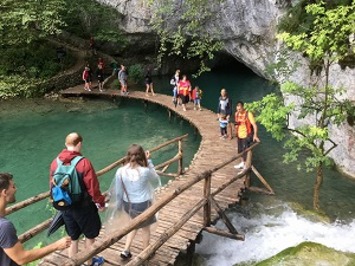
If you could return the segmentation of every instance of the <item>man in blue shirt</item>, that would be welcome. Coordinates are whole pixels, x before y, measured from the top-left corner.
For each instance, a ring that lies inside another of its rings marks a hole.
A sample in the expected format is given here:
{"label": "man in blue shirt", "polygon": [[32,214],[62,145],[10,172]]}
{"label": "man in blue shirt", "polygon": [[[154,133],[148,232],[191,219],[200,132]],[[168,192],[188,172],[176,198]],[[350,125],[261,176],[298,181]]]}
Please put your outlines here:
{"label": "man in blue shirt", "polygon": [[12,222],[5,218],[7,203],[14,203],[16,200],[15,196],[16,190],[12,175],[8,173],[0,173],[0,266],[16,266],[25,264],[39,259],[57,250],[61,250],[69,247],[71,243],[70,237],[63,238],[49,245],[39,249],[25,250],[22,244],[18,239],[15,227]]}

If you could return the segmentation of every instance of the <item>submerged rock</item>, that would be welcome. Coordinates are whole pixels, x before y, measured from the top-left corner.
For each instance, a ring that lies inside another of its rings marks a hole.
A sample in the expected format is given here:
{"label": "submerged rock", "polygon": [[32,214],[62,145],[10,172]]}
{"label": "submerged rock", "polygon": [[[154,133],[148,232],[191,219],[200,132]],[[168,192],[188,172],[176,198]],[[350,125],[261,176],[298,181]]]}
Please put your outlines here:
{"label": "submerged rock", "polygon": [[288,248],[284,250],[276,255],[268,259],[253,265],[256,266],[320,266],[348,266],[355,265],[355,254],[351,253],[342,252],[322,245],[317,243],[311,242],[303,242],[297,246]]}

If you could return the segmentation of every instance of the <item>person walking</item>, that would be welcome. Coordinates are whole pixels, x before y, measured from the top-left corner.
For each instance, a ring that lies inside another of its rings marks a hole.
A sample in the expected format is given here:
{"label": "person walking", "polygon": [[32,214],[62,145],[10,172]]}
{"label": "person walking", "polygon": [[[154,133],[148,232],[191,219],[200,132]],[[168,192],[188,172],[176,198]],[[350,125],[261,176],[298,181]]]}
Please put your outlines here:
{"label": "person walking", "polygon": [[121,95],[128,95],[128,74],[125,66],[123,65],[121,65],[121,68],[119,72],[118,73],[118,79],[120,83],[121,87]]}
{"label": "person walking", "polygon": [[194,104],[194,110],[197,110],[202,111],[201,107],[201,103],[200,103],[202,96],[202,90],[198,87],[200,86],[195,86],[195,87],[192,91],[192,97]]}
{"label": "person walking", "polygon": [[145,78],[146,92],[146,96],[149,96],[149,89],[151,92],[152,96],[155,96],[153,85],[152,75],[151,71],[151,67],[149,65],[146,71]]}
{"label": "person walking", "polygon": [[[98,212],[98,208],[100,211],[104,210],[106,199],[105,195],[101,194],[99,183],[94,168],[89,159],[83,157],[76,165],[76,169],[83,194],[80,201],[74,204],[67,209],[62,211],[66,232],[70,236],[72,241],[69,250],[69,257],[73,257],[78,251],[78,240],[82,233],[85,237],[85,248],[88,249],[94,244],[96,238],[99,234],[101,227],[101,221]],[[81,152],[83,140],[82,136],[75,132],[68,134],[65,140],[65,144],[66,148],[62,150],[56,158],[52,162],[50,166],[50,184],[53,185],[52,178],[58,166],[58,160],[67,165],[78,156],[82,156]],[[103,258],[99,257],[95,257],[91,259],[93,264],[98,261],[102,261],[103,264]],[[88,265],[92,265],[90,261]]]}
{"label": "person walking", "polygon": [[[243,101],[238,101],[236,106],[235,119],[235,128],[236,132],[238,149],[238,153],[242,153],[250,146],[252,142],[261,142],[257,135],[258,131],[258,128],[254,118],[253,114],[245,109]],[[242,157],[242,162],[239,164],[234,166],[234,168],[241,169],[245,169],[245,164],[247,155],[245,152]]]}
{"label": "person walking", "polygon": [[[129,215],[130,219],[133,219],[143,212],[152,205],[152,201],[154,197],[154,192],[153,183],[160,185],[160,177],[156,172],[153,164],[151,160],[149,151],[145,152],[141,146],[136,144],[134,144],[129,147],[125,160],[125,165],[117,170],[113,182],[115,185],[110,186],[115,188],[115,196],[110,197],[117,200],[116,210],[118,205],[123,205],[123,211]],[[153,216],[140,225],[142,232],[142,237],[143,249],[148,248],[150,237],[150,225],[156,222],[155,216]],[[120,256],[122,260],[130,259],[132,256],[130,249],[137,232],[137,229],[130,232],[127,237],[124,249],[121,253]],[[121,194],[121,197],[116,196]]]}
{"label": "person walking", "polygon": [[98,83],[98,87],[100,92],[103,92],[104,78],[104,71],[103,66],[102,64],[98,64],[96,72],[97,81]]}
{"label": "person walking", "polygon": [[8,173],[0,173],[0,266],[14,266],[23,265],[41,258],[55,251],[67,248],[71,245],[71,239],[68,237],[63,238],[53,243],[41,248],[29,250],[26,250],[18,238],[16,230],[12,222],[6,218],[6,209],[7,205],[16,201],[15,195],[17,190],[12,175]]}
{"label": "person walking", "polygon": [[181,98],[182,108],[183,106],[183,111],[186,111],[186,105],[189,101],[189,95],[191,91],[191,84],[186,75],[183,75],[181,80],[179,81],[178,85],[179,97]]}
{"label": "person walking", "polygon": [[171,78],[170,83],[173,87],[173,103],[176,109],[178,101],[180,99],[178,91],[178,86],[180,79],[180,71],[178,68],[175,72],[174,76]]}
{"label": "person walking", "polygon": [[82,78],[84,82],[84,90],[89,91],[91,91],[91,70],[89,66],[87,64],[87,67],[86,65],[82,74]]}
{"label": "person walking", "polygon": [[224,88],[222,88],[220,94],[217,112],[218,116],[218,119],[225,115],[229,125],[228,127],[230,132],[228,135],[229,135],[229,139],[232,139],[232,126],[230,122],[230,120],[232,113],[232,102],[228,95],[227,90]]}

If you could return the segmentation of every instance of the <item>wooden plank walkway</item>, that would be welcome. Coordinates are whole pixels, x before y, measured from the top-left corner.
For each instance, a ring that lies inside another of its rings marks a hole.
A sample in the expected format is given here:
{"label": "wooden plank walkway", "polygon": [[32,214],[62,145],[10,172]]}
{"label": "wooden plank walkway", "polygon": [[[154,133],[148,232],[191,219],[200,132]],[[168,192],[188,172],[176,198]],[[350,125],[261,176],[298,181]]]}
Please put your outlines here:
{"label": "wooden plank walkway", "polygon": [[[121,96],[119,90],[106,90],[102,93],[95,89],[91,92],[84,91],[83,86],[75,86],[60,93],[64,96],[93,96],[118,97],[140,99],[147,101],[166,107],[185,119],[195,126],[198,130],[202,138],[200,146],[189,168],[184,175],[180,176],[170,183],[156,195],[158,200],[166,193],[182,185],[186,180],[195,176],[223,162],[237,154],[236,147],[236,140],[222,139],[219,138],[219,126],[216,113],[206,109],[199,111],[194,111],[192,103],[187,104],[187,111],[183,111],[181,106],[174,107],[171,96],[156,94],[156,96],[146,96],[145,92],[139,91],[130,92],[127,96]],[[174,265],[179,255],[187,252],[189,247],[194,244],[203,227],[203,214],[201,210],[188,221],[177,233],[158,249],[154,256],[147,263],[147,265]],[[151,243],[154,243],[165,230],[171,227],[203,197],[203,188],[204,182],[199,182],[167,204],[164,208],[159,211],[159,219],[156,230],[151,237]],[[245,179],[241,178],[228,187],[215,197],[221,208],[225,209],[234,204],[239,202],[241,194],[245,188]],[[105,257],[105,265],[126,265],[118,257],[124,246],[125,237],[98,255]],[[212,187],[211,192],[236,174],[237,170],[233,168],[233,164],[240,162],[234,162],[219,170],[212,175]],[[42,260],[41,265],[60,266],[63,258],[67,256],[67,251],[53,253]],[[131,250],[133,256],[139,254],[142,250],[139,233],[138,233]],[[105,229],[103,229],[96,241],[100,243],[105,235]],[[212,208],[212,220],[219,219],[216,211]]]}

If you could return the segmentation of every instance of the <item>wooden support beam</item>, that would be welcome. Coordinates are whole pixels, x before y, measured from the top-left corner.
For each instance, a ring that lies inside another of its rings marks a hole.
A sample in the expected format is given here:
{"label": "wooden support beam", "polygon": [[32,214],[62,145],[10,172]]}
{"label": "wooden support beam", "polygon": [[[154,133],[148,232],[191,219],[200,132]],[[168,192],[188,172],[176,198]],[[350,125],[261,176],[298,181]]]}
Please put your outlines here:
{"label": "wooden support beam", "polygon": [[218,204],[213,198],[212,195],[209,199],[213,206],[216,210],[219,216],[225,224],[230,232],[230,233],[234,234],[238,234],[237,230],[235,228],[232,223],[231,223],[229,219],[225,214],[221,207]]}
{"label": "wooden support beam", "polygon": [[[208,200],[205,205],[204,208],[204,227],[206,227],[210,226],[211,222],[211,204],[210,200]],[[211,174],[210,174],[205,177],[204,188],[204,198],[206,199],[210,199],[211,189]]]}
{"label": "wooden support beam", "polygon": [[[252,152],[251,150],[247,152],[247,156],[245,164],[245,168],[250,169],[252,164]],[[248,171],[246,175],[246,179],[245,183],[247,188],[249,188],[251,184],[250,173],[250,171]]]}
{"label": "wooden support beam", "polygon": [[264,188],[254,187],[256,186],[251,186],[247,189],[252,192],[259,193],[267,195],[276,195],[272,193],[268,190]]}
{"label": "wooden support beam", "polygon": [[206,227],[202,230],[204,230],[209,233],[218,235],[220,236],[229,238],[235,240],[239,240],[244,241],[245,239],[245,235],[243,234],[233,234],[219,229],[214,227]]}
{"label": "wooden support beam", "polygon": [[178,170],[177,174],[180,175],[183,173],[183,161],[182,156],[183,152],[182,147],[182,142],[183,141],[179,140],[178,145],[178,153],[180,156],[181,154],[180,159],[178,163]]}
{"label": "wooden support beam", "polygon": [[275,195],[275,194],[272,188],[271,187],[263,177],[253,165],[251,168],[251,169],[258,178],[267,189],[271,195]]}

